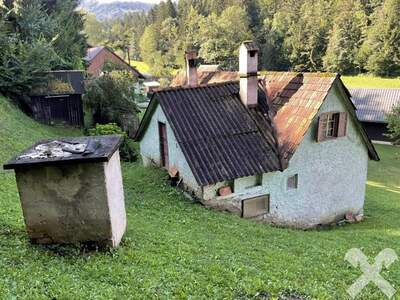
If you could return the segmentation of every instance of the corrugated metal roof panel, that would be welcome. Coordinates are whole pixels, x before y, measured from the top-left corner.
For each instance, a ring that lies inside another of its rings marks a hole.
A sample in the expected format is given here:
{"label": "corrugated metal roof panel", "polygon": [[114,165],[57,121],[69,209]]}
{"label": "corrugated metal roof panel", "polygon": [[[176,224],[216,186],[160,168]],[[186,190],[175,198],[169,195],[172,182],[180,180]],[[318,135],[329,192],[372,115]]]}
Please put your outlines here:
{"label": "corrugated metal roof panel", "polygon": [[357,109],[357,115],[360,120],[366,122],[374,122],[385,123],[385,118],[387,114],[391,111],[394,106],[400,105],[400,89],[369,89],[359,88],[357,89],[351,89],[352,100],[355,105]]}
{"label": "corrugated metal roof panel", "polygon": [[[241,177],[280,170],[280,163],[273,135],[269,133],[265,135],[254,120],[250,111],[242,103],[239,96],[239,83],[230,83],[211,85],[194,88],[168,89],[157,92],[157,96],[161,106],[170,124],[195,177],[200,185],[205,185]],[[269,122],[268,116],[264,116],[264,122]],[[272,128],[271,123],[263,125]]]}

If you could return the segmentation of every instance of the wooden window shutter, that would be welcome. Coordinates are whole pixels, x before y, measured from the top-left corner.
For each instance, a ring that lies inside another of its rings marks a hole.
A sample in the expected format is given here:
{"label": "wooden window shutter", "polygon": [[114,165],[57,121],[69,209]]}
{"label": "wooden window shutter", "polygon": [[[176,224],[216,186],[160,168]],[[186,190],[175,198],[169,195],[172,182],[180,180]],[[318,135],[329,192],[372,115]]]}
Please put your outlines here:
{"label": "wooden window shutter", "polygon": [[324,141],[326,138],[325,132],[326,130],[327,120],[329,115],[328,113],[324,113],[320,115],[318,121],[317,141],[318,142]]}
{"label": "wooden window shutter", "polygon": [[345,112],[341,112],[339,115],[338,133],[337,136],[340,137],[346,136],[347,122],[347,113]]}

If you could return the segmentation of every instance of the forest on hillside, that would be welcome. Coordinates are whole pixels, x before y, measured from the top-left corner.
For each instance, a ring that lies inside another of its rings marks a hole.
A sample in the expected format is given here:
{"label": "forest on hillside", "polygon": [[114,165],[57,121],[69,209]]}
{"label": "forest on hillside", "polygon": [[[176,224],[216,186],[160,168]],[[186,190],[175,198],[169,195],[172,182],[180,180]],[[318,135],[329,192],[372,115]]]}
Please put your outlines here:
{"label": "forest on hillside", "polygon": [[140,12],[129,13],[122,18],[104,22],[98,21],[94,15],[87,14],[85,28],[90,45],[106,45],[123,54],[127,60],[142,60],[149,65],[153,74],[159,76],[168,76],[183,65],[183,54],[186,49],[191,48],[197,49],[202,63],[219,64],[226,69],[237,69],[238,47],[243,40],[254,39],[261,49],[260,65],[262,69],[275,70],[318,71],[329,71],[349,74],[372,73],[379,76],[400,76],[400,0],[180,0],[176,2],[168,0],[152,7],[148,13]]}

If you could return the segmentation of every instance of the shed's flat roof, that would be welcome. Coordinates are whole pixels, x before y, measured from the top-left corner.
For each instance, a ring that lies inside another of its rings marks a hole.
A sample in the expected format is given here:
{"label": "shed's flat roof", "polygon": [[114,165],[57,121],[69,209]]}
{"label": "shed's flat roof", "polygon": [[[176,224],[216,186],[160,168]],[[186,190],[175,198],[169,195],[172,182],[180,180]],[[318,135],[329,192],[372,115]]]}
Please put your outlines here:
{"label": "shed's flat roof", "polygon": [[[122,137],[118,135],[108,135],[106,136],[97,136],[75,137],[61,138],[39,141],[10,160],[2,167],[5,169],[13,169],[31,167],[52,165],[86,163],[107,162],[119,147],[122,141]],[[60,157],[30,157],[30,155],[39,153],[38,149],[44,146],[44,147],[53,142],[53,143],[68,144],[73,147],[69,150],[65,151],[66,156]],[[74,152],[73,145],[83,145],[83,149],[81,149],[75,153]]]}

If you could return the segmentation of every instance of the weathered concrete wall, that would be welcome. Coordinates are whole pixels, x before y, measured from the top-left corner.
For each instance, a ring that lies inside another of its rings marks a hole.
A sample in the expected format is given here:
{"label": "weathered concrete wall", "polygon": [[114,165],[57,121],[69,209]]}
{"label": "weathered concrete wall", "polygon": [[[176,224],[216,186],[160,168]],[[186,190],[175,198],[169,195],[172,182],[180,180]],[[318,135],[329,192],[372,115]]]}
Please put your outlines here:
{"label": "weathered concrete wall", "polygon": [[[355,123],[349,115],[348,119],[346,136],[332,140],[316,143],[317,118],[314,119],[312,127],[307,133],[289,164],[288,168],[283,172],[268,173],[263,175],[262,186],[250,187],[255,179],[247,177],[235,180],[235,193],[228,197],[217,197],[215,192],[212,197],[213,192],[217,190],[215,186],[204,187],[206,197],[204,201],[205,205],[240,213],[242,200],[265,194],[270,194],[270,212],[265,217],[267,221],[283,225],[302,227],[308,227],[332,222],[341,217],[347,212],[358,214],[363,212],[368,159],[368,152],[356,128]],[[318,114],[334,111],[338,112],[347,111],[339,90],[336,86],[330,93]],[[287,179],[298,173],[298,188],[293,190],[287,190]]]}
{"label": "weathered concrete wall", "polygon": [[118,245],[125,230],[126,219],[125,215],[123,189],[118,151],[116,152],[108,163],[85,163],[69,165],[50,166],[16,170],[16,177],[25,221],[30,239],[37,243],[69,243],[91,241],[95,241],[112,246]]}
{"label": "weathered concrete wall", "polygon": [[199,187],[189,166],[171,128],[161,107],[159,105],[156,109],[148,127],[140,143],[140,149],[143,162],[145,166],[154,165],[161,166],[160,155],[159,135],[158,128],[158,121],[166,124],[168,144],[168,151],[169,165],[170,167],[175,166],[179,171],[180,177],[182,177],[183,184],[192,190],[197,196],[201,196],[201,187]]}

